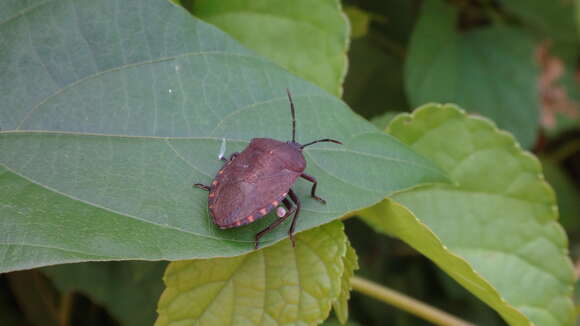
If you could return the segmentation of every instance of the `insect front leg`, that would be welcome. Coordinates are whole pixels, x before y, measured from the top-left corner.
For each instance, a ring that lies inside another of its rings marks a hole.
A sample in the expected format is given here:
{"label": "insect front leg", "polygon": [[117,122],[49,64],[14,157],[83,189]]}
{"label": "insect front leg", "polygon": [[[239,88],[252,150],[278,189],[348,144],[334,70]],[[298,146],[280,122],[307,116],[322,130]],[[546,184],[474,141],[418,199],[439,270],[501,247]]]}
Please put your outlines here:
{"label": "insect front leg", "polygon": [[[228,162],[236,158],[239,154],[239,152],[235,152],[231,154],[229,159],[222,157],[221,160]],[[197,183],[193,185],[196,187],[207,191],[210,191],[210,186],[207,186],[203,184]]]}
{"label": "insect front leg", "polygon": [[194,186],[203,190],[210,191],[210,187],[203,184],[196,183],[195,185],[194,183]]}
{"label": "insect front leg", "polygon": [[293,213],[294,213],[295,209],[290,201],[286,198],[285,197],[282,201],[287,210],[285,214],[277,219],[271,224],[267,227],[259,232],[255,235],[255,249],[258,249],[259,245],[259,239],[266,234],[271,231],[279,225],[285,220]]}
{"label": "insect front leg", "polygon": [[324,204],[326,204],[326,201],[315,194],[317,186],[317,181],[314,177],[309,175],[305,173],[302,173],[300,177],[301,177],[313,183],[313,185],[311,189],[311,197],[312,197],[317,200]]}
{"label": "insect front leg", "polygon": [[237,157],[240,153],[239,152],[235,152],[230,155],[229,159],[225,158],[226,157],[221,157],[221,160],[227,162],[231,161]]}

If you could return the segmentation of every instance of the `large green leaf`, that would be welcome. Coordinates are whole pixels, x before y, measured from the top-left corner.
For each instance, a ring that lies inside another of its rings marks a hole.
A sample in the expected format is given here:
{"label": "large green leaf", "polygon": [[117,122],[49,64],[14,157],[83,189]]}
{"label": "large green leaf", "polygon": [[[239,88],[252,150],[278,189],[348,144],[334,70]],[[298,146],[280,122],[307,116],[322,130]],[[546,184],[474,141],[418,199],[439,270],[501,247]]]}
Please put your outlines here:
{"label": "large green leaf", "polygon": [[54,283],[61,292],[65,293],[78,292],[90,297],[94,302],[104,305],[111,314],[117,320],[124,326],[133,326],[152,325],[156,317],[155,309],[157,301],[163,289],[161,278],[167,264],[163,262],[140,262],[129,261],[125,262],[106,262],[71,264],[47,267],[42,270]]}
{"label": "large green leaf", "polygon": [[538,30],[550,39],[569,42],[577,42],[580,35],[576,27],[575,17],[574,2],[565,0],[550,1],[540,0],[514,1],[506,0],[500,0],[501,4],[514,14],[533,28]]}
{"label": "large green leaf", "polygon": [[540,164],[532,155],[523,151],[509,134],[497,130],[494,125],[485,119],[470,117],[453,106],[427,105],[408,115],[402,115],[394,119],[389,126],[389,132],[424,155],[436,161],[451,177],[456,185],[437,185],[422,187],[397,194],[392,198],[406,207],[386,201],[360,214],[377,229],[401,238],[431,259],[456,280],[497,311],[512,325],[528,325],[530,320],[537,325],[571,325],[573,321],[573,306],[570,300],[574,277],[568,256],[566,235],[557,221],[557,208],[554,193],[543,178]]}
{"label": "large green leaf", "polygon": [[246,46],[301,77],[314,83],[339,97],[342,92],[342,84],[347,68],[346,54],[348,45],[349,29],[348,21],[341,10],[340,0],[321,0],[317,1],[301,0],[297,1],[277,0],[254,0],[250,1],[230,0],[198,0],[193,2],[192,11],[196,16],[219,27]]}
{"label": "large green leaf", "polygon": [[537,87],[538,71],[533,57],[534,51],[533,39],[521,30],[509,27],[497,26],[484,27],[462,33],[456,29],[458,14],[454,8],[440,0],[429,0],[425,2],[420,20],[414,31],[405,68],[407,92],[413,106],[418,106],[428,102],[453,102],[492,119],[501,127],[513,133],[525,148],[532,146],[535,140],[539,119],[539,101]]}
{"label": "large green leaf", "polygon": [[[304,152],[308,162],[307,172],[318,178],[320,195],[329,203],[325,206],[309,198],[310,184],[300,179],[294,187],[304,203],[296,231],[313,228],[352,211],[371,205],[390,193],[421,183],[443,180],[442,173],[428,161],[351,112],[344,103],[315,86],[250,53],[219,30],[194,18],[181,8],[163,0],[129,1],[54,0],[24,7],[17,1],[5,7],[12,11],[0,21],[0,122],[0,225],[0,272],[75,261],[134,259],[169,260],[239,255],[251,251],[254,234],[273,220],[269,217],[243,228],[219,231],[207,215],[207,193],[191,187],[194,182],[210,183],[222,163],[216,158],[224,138],[227,153],[242,150],[252,137],[270,137],[287,141],[290,136],[290,116],[286,88],[293,92],[297,113],[297,139],[304,142],[330,136],[344,142],[344,146],[325,143],[310,147]],[[264,246],[286,238],[288,227],[286,223],[264,238]]]}
{"label": "large green leaf", "polygon": [[318,325],[327,318],[333,301],[340,295],[347,241],[342,222],[337,221],[298,235],[296,248],[292,247],[290,241],[286,240],[268,248],[238,257],[206,259],[174,262],[169,265],[164,278],[167,288],[163,293],[159,302],[157,326],[177,325]]}

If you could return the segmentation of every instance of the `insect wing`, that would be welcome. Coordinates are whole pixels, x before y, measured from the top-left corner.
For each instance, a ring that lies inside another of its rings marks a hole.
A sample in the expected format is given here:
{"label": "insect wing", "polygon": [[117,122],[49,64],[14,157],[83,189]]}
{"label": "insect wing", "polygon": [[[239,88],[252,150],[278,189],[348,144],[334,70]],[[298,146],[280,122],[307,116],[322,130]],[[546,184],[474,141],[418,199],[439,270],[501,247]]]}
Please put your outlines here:
{"label": "insect wing", "polygon": [[215,200],[211,203],[210,208],[215,223],[222,228],[226,228],[235,227],[250,223],[268,214],[270,211],[278,206],[296,180],[298,174],[288,170],[283,170],[276,173],[251,180],[244,179],[234,180],[220,184],[215,190]]}

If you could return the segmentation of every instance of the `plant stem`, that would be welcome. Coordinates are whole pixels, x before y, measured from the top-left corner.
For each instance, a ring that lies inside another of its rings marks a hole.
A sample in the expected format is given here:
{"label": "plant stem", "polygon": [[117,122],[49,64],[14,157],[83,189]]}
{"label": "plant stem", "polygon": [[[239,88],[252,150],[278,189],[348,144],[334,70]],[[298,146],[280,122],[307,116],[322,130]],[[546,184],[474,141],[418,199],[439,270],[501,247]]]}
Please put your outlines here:
{"label": "plant stem", "polygon": [[71,313],[72,309],[74,292],[68,292],[61,297],[59,319],[60,326],[68,326],[70,325],[70,321]]}
{"label": "plant stem", "polygon": [[575,140],[567,143],[557,150],[555,153],[548,155],[548,158],[557,163],[559,163],[564,160],[576,153],[580,151],[580,142],[579,140]]}
{"label": "plant stem", "polygon": [[382,36],[377,33],[373,33],[369,32],[368,37],[380,48],[386,53],[394,56],[401,60],[405,58],[406,54],[406,50],[402,45],[397,42],[386,37]]}
{"label": "plant stem", "polygon": [[352,276],[351,281],[352,289],[394,306],[414,315],[438,325],[453,326],[474,326],[474,325],[458,318],[438,309],[421,302],[403,294],[378,284],[356,276]]}

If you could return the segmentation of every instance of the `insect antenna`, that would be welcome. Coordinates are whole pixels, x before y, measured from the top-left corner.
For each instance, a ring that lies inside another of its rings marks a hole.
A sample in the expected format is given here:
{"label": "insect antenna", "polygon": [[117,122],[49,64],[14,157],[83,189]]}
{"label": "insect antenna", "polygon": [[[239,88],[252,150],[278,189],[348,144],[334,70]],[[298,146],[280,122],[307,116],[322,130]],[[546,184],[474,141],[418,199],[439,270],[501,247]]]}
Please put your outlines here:
{"label": "insect antenna", "polygon": [[289,89],[286,89],[290,104],[291,108],[292,122],[292,142],[295,142],[295,127],[296,123],[295,118],[295,111],[294,104],[291,97],[291,93],[290,93]]}
{"label": "insect antenna", "polygon": [[302,144],[300,148],[302,149],[307,146],[309,146],[316,143],[323,142],[330,142],[338,144],[342,144],[342,142],[332,139],[325,138],[327,139],[323,139],[317,140],[303,145]]}

